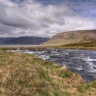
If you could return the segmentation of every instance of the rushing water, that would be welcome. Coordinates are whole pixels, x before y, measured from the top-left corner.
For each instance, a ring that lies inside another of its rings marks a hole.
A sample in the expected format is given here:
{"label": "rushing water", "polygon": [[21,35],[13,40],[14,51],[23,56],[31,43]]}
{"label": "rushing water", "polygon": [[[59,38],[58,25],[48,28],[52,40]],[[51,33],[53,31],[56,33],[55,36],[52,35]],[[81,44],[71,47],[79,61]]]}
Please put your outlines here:
{"label": "rushing water", "polygon": [[[96,51],[88,50],[68,50],[70,49],[66,50],[50,49],[51,50],[36,51],[28,50],[30,51],[26,50],[20,50],[18,51],[29,54],[35,54],[41,58],[47,61],[52,61],[57,63],[58,64],[65,66],[70,70],[74,72],[76,72],[82,76],[86,81],[87,82],[91,81],[96,80]],[[14,52],[17,52],[18,50],[16,51]]]}

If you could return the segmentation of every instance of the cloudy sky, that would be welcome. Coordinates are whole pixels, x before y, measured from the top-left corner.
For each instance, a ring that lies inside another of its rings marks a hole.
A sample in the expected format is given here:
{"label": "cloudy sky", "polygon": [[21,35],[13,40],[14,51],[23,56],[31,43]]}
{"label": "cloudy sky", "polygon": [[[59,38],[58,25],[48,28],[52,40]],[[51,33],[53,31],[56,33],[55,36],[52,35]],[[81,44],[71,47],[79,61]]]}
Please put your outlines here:
{"label": "cloudy sky", "polygon": [[36,36],[51,37],[56,34],[56,33],[69,31],[74,30],[84,30],[95,29],[96,27],[96,0],[0,0],[0,37],[8,37],[29,36]]}

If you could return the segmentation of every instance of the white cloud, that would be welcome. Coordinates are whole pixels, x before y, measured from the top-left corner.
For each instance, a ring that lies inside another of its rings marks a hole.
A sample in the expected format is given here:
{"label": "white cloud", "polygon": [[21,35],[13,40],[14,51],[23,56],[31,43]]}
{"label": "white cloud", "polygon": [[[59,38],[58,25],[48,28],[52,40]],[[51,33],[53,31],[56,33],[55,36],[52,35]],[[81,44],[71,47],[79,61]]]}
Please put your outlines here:
{"label": "white cloud", "polygon": [[91,29],[95,28],[95,21],[94,21],[89,18],[83,18],[79,16],[71,9],[67,5],[63,4],[53,5],[46,5],[46,6],[35,1],[31,0],[24,0],[24,2],[19,4],[18,3],[14,3],[9,0],[0,0],[0,36],[27,36],[25,35],[34,36],[52,36],[59,32],[69,31],[74,30],[87,29]]}

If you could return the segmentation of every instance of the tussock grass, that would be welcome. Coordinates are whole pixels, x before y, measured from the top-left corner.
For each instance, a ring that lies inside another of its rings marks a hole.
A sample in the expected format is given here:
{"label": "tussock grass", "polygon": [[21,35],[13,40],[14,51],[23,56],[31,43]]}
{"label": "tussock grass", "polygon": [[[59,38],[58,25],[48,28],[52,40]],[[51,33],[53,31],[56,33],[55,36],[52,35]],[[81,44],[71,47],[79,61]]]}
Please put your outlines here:
{"label": "tussock grass", "polygon": [[21,53],[9,53],[3,50],[0,50],[0,96],[96,96],[96,82],[85,84],[84,80],[78,75],[68,70],[64,67],[54,64],[51,62],[47,62],[39,58],[34,55],[32,55]]}

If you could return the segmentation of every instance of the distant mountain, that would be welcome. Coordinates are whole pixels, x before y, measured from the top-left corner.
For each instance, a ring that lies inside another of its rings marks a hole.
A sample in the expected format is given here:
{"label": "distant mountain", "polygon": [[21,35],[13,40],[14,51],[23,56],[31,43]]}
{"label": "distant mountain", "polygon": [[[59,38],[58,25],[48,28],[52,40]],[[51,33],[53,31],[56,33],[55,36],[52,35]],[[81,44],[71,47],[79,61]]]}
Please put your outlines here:
{"label": "distant mountain", "polygon": [[57,44],[63,45],[67,44],[76,43],[88,42],[92,40],[96,40],[96,30],[79,30],[75,31],[72,31],[59,33],[54,36],[49,40],[48,41],[43,43],[43,44],[48,45],[52,44],[56,44],[59,45]]}
{"label": "distant mountain", "polygon": [[46,41],[50,39],[45,37],[44,38],[42,37],[31,37],[25,36],[27,37],[12,37],[0,38],[0,45],[36,45],[41,44],[41,43]]}

